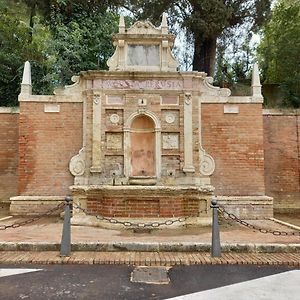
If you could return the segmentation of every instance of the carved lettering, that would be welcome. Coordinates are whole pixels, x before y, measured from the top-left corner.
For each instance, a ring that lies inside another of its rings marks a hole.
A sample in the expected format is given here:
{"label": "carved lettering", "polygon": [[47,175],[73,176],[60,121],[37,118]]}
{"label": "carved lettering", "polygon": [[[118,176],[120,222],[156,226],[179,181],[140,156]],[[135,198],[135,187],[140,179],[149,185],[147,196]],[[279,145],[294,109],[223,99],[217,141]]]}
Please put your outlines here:
{"label": "carved lettering", "polygon": [[104,80],[103,83],[103,88],[106,89],[144,89],[142,90],[149,89],[164,89],[175,90],[182,89],[183,85],[182,81],[178,80],[145,80],[141,81],[135,80],[115,80],[111,79],[113,80]]}

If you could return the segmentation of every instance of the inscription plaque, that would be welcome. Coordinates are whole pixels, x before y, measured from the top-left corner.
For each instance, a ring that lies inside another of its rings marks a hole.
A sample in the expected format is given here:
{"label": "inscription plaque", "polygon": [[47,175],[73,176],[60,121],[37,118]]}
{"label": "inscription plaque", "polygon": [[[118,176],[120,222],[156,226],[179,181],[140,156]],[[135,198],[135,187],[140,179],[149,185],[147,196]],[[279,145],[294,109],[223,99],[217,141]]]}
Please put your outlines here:
{"label": "inscription plaque", "polygon": [[144,45],[130,44],[132,45],[128,45],[127,60],[127,65],[134,66],[159,66],[160,64],[159,51],[159,46],[157,45]]}

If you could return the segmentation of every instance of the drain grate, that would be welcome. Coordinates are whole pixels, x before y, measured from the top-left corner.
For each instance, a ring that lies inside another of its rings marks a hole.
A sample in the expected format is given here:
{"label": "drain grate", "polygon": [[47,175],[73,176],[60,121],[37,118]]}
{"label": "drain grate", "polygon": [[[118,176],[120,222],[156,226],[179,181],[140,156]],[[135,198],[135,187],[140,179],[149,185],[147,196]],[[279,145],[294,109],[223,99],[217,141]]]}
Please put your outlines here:
{"label": "drain grate", "polygon": [[134,269],[131,275],[131,281],[134,282],[140,283],[155,284],[167,284],[171,281],[170,280],[168,276],[168,269],[165,267],[153,267],[139,266]]}

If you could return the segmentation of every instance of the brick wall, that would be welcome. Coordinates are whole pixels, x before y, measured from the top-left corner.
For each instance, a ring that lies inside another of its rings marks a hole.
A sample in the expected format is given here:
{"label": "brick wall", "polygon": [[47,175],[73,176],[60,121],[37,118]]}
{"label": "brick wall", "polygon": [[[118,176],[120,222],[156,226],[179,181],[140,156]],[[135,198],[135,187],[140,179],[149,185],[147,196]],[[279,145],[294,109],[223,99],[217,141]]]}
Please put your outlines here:
{"label": "brick wall", "polygon": [[300,148],[299,138],[300,130],[299,132],[300,123],[299,112],[282,111],[272,110],[264,110],[264,137],[265,159],[265,177],[266,193],[274,198],[274,207],[275,211],[294,211],[295,209],[300,210],[300,188],[299,184],[300,180],[299,173],[299,146]]}
{"label": "brick wall", "polygon": [[[212,177],[212,183],[216,189],[215,194],[224,196],[243,195],[266,195],[274,197],[274,206],[276,210],[300,210],[299,157],[300,144],[299,139],[299,113],[266,111],[262,117],[260,104],[239,104],[239,114],[224,114],[224,104],[202,104],[203,144],[205,150],[214,157],[216,164],[216,170]],[[79,152],[82,142],[82,103],[60,103],[60,113],[44,113],[44,104],[35,102],[21,102],[21,115],[7,112],[0,114],[0,200],[6,200],[18,194],[17,188],[18,174],[18,138],[20,143],[19,164],[19,195],[64,195],[69,193],[68,187],[73,184],[73,177],[68,170],[68,164],[71,157]]]}
{"label": "brick wall", "polygon": [[19,114],[11,112],[17,109],[4,108],[0,108],[0,201],[7,201],[12,196],[17,195],[18,179],[18,134]]}
{"label": "brick wall", "polygon": [[20,130],[19,145],[20,153],[19,176],[19,195],[51,195],[56,196],[69,194],[69,186],[73,184],[73,178],[68,169],[68,165],[71,157],[76,154],[82,146],[82,103],[60,103],[60,113],[44,113],[44,103],[30,102],[20,102]]}
{"label": "brick wall", "polygon": [[215,171],[211,178],[212,184],[216,188],[215,195],[241,195],[264,195],[264,167],[263,134],[263,118],[260,104],[236,104],[235,106],[239,108],[239,113],[224,113],[224,104],[202,104],[202,137],[204,149],[214,158],[216,165]]}
{"label": "brick wall", "polygon": [[98,214],[109,217],[131,217],[135,218],[154,217],[164,217],[168,218],[184,216],[199,216],[201,201],[194,199],[187,199],[180,196],[173,196],[170,200],[170,197],[153,197],[144,197],[141,199],[121,197],[105,197],[100,200],[91,198],[87,200],[87,208],[90,214]]}

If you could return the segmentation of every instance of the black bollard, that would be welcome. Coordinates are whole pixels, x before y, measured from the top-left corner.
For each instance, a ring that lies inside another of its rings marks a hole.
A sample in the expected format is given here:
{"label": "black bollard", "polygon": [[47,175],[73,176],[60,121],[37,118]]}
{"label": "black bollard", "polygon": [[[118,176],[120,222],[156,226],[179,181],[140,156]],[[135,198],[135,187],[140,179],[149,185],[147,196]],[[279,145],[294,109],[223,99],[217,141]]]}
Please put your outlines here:
{"label": "black bollard", "polygon": [[60,256],[70,256],[71,248],[71,221],[70,223],[71,213],[72,197],[70,196],[66,196],[65,199],[66,205],[65,203],[64,219],[62,236],[61,243]]}
{"label": "black bollard", "polygon": [[218,211],[219,205],[218,205],[216,200],[214,198],[211,202],[211,206],[209,206],[213,209],[212,216],[212,239],[211,256],[214,257],[220,257],[221,255],[220,235],[218,219]]}

